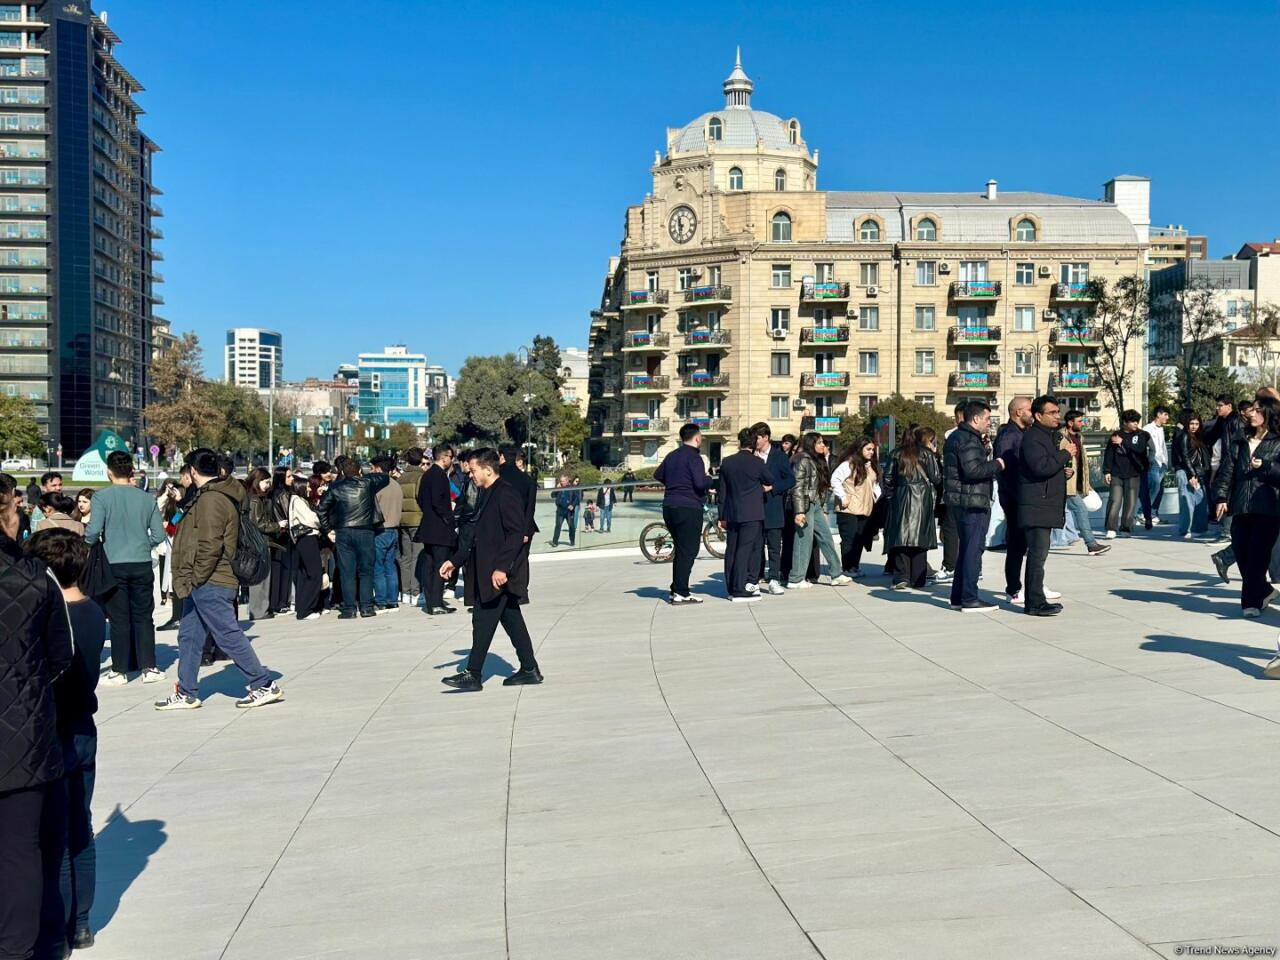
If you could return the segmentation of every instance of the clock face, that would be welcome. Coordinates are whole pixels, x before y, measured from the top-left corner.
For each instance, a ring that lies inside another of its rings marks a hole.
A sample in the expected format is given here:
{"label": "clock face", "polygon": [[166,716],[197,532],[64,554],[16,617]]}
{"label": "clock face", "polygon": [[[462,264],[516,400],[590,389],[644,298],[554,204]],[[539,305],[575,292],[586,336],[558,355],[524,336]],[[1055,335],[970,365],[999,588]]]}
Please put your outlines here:
{"label": "clock face", "polygon": [[686,206],[680,206],[672,212],[669,222],[669,234],[676,243],[685,243],[693,238],[697,225],[697,219],[693,210]]}

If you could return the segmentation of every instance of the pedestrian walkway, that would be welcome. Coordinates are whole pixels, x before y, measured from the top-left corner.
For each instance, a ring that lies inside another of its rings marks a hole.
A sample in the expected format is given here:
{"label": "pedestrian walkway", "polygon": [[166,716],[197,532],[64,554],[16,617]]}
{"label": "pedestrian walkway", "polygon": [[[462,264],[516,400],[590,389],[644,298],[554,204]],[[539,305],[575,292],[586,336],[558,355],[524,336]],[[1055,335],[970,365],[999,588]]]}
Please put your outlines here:
{"label": "pedestrian walkway", "polygon": [[[1064,592],[1065,615],[1048,621],[1009,611],[965,616],[948,610],[946,594],[891,593],[883,579],[735,605],[666,606],[666,569],[618,556],[534,565],[530,624],[547,681],[542,687],[502,688],[515,656],[499,637],[483,693],[455,694],[440,684],[468,648],[468,617],[428,618],[407,609],[372,620],[266,621],[256,631],[265,661],[283,673],[287,702],[247,713],[232,707],[243,683],[229,665],[203,670],[204,710],[172,715],[150,710],[161,685],[102,688],[100,763],[95,807],[101,833],[93,960],[291,958],[469,958],[535,960],[850,960],[874,957],[1118,959],[1191,955],[1185,944],[1280,947],[1280,790],[1280,683],[1259,679],[1275,645],[1280,613],[1241,621],[1236,590],[1213,579],[1208,548],[1156,531],[1090,560],[1079,550],[1050,554],[1048,584]],[[693,573],[720,595],[719,564],[702,558]],[[989,554],[985,586],[997,586],[1001,555]]]}

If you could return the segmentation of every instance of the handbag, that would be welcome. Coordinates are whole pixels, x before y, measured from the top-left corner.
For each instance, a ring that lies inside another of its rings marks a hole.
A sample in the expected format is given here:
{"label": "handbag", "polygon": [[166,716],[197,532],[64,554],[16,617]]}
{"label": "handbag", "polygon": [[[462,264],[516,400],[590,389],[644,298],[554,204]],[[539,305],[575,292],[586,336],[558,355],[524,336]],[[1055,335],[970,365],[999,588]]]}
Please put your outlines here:
{"label": "handbag", "polygon": [[1081,500],[1088,511],[1092,512],[1102,509],[1102,503],[1101,498],[1096,490],[1090,490]]}
{"label": "handbag", "polygon": [[110,568],[103,541],[98,541],[90,547],[87,559],[78,584],[86,596],[99,597],[115,589],[118,583]]}

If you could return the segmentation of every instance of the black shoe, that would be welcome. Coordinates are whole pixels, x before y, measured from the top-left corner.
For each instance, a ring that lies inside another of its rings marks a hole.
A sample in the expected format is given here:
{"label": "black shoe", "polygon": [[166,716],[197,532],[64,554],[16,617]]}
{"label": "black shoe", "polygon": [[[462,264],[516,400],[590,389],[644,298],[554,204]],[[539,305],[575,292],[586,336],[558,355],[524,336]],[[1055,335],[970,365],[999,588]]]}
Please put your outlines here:
{"label": "black shoe", "polygon": [[177,630],[180,625],[180,620],[174,620],[172,619],[156,628],[158,631]]}
{"label": "black shoe", "polygon": [[443,678],[441,682],[447,685],[463,691],[482,691],[482,682],[479,675],[469,670],[464,670],[456,675]]}
{"label": "black shoe", "polygon": [[441,606],[439,607],[427,608],[426,611],[427,615],[434,616],[451,614],[456,612],[456,608],[447,606]]}
{"label": "black shoe", "polygon": [[1148,521],[1145,524],[1145,529],[1150,532],[1153,528],[1152,522]]}
{"label": "black shoe", "polygon": [[965,613],[984,612],[989,612],[999,610],[999,605],[981,600],[976,601],[971,601],[958,605],[953,604],[951,608]]}
{"label": "black shoe", "polygon": [[92,930],[87,927],[83,927],[76,930],[71,942],[71,946],[73,950],[90,948],[94,945],[95,939]]}
{"label": "black shoe", "polygon": [[357,617],[357,613],[354,611],[343,611],[339,613],[338,620],[354,619]]}
{"label": "black shoe", "polygon": [[210,653],[201,655],[200,666],[210,666],[214,665],[215,661],[213,654]]}
{"label": "black shoe", "polygon": [[360,611],[360,617],[365,618],[369,618],[376,617],[376,610],[372,608],[368,608]]}
{"label": "black shoe", "polygon": [[1036,608],[1027,607],[1025,613],[1032,616],[1046,617],[1055,616],[1062,612],[1063,608],[1063,604],[1053,603],[1048,603]]}
{"label": "black shoe", "polygon": [[541,684],[543,681],[543,676],[537,668],[530,670],[521,670],[503,680],[503,686],[512,686],[532,684]]}
{"label": "black shoe", "polygon": [[1221,553],[1215,553],[1211,555],[1211,559],[1218,574],[1224,584],[1230,583],[1229,574],[1229,567]]}
{"label": "black shoe", "polygon": [[1109,551],[1111,548],[1110,544],[1096,543],[1087,547],[1087,553],[1090,555],[1100,555]]}

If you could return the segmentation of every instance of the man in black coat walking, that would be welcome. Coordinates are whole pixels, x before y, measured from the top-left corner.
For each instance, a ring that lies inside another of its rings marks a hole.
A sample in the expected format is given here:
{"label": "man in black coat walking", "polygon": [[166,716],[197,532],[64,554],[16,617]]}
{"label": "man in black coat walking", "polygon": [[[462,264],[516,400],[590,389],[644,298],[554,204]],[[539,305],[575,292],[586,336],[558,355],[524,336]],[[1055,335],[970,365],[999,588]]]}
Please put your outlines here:
{"label": "man in black coat walking", "polygon": [[752,428],[756,436],[756,455],[762,459],[773,479],[772,489],[766,494],[762,551],[767,547],[768,562],[767,567],[768,592],[772,595],[783,595],[785,591],[782,585],[784,577],[782,566],[783,544],[783,534],[786,523],[785,506],[786,494],[795,486],[795,475],[788,456],[780,446],[772,443],[770,426],[762,421],[755,424]]}
{"label": "man in black coat walking", "polygon": [[440,567],[453,553],[458,541],[448,472],[453,463],[453,450],[448,444],[438,444],[432,449],[433,463],[425,472],[419,485],[417,500],[423,515],[415,539],[425,547],[423,583],[426,613],[433,616],[454,613],[456,608],[446,606],[443,598],[445,581],[439,574]]}
{"label": "man in black coat walking", "polygon": [[1044,586],[1044,569],[1049,549],[1052,530],[1065,525],[1066,482],[1073,458],[1069,441],[1059,436],[1061,418],[1059,405],[1052,396],[1039,396],[1031,404],[1032,423],[1025,431],[1021,444],[1018,469],[1020,474],[1018,516],[1026,541],[1026,569],[1023,594],[1025,613],[1035,616],[1053,616],[1061,612],[1063,605],[1047,601]]}
{"label": "man in black coat walking", "polygon": [[438,569],[440,578],[448,579],[457,565],[466,564],[465,603],[473,608],[473,643],[465,669],[441,681],[461,691],[482,690],[482,669],[499,623],[508,634],[519,657],[520,670],[503,681],[504,686],[539,684],[543,681],[520,607],[528,602],[529,566],[525,541],[527,526],[525,505],[516,489],[499,475],[498,452],[484,447],[472,455],[472,478],[481,491],[473,522],[473,535],[464,539],[457,552]]}
{"label": "man in black coat walking", "polygon": [[729,599],[734,602],[754,601],[760,598],[758,582],[765,515],[765,496],[772,488],[774,479],[765,462],[756,455],[756,434],[753,428],[743,428],[738,435],[740,451],[724,459],[720,466],[719,480],[720,524],[727,532],[725,560],[725,584]]}
{"label": "man in black coat walking", "polygon": [[499,449],[500,468],[499,475],[501,479],[512,486],[521,497],[525,508],[526,530],[524,541],[527,546],[539,529],[534,517],[537,497],[537,485],[534,479],[526,472],[524,456],[520,449],[513,444],[504,444]]}

